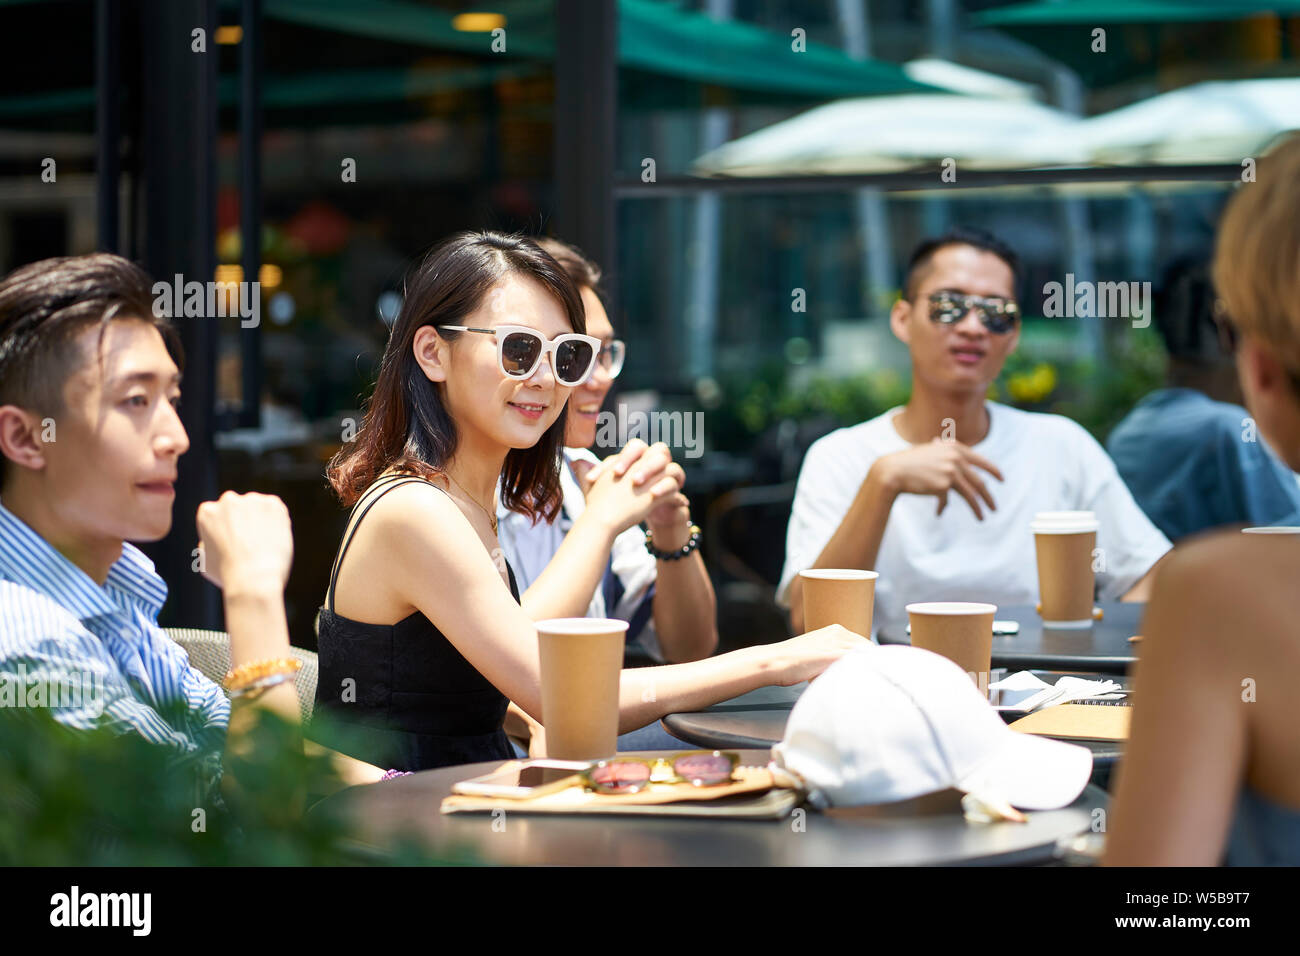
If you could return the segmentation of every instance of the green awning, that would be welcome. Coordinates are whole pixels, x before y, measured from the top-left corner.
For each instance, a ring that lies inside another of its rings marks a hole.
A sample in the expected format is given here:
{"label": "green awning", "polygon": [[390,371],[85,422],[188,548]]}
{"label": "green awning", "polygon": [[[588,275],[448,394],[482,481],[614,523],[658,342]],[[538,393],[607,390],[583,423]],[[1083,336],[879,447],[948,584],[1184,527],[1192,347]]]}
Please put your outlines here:
{"label": "green awning", "polygon": [[[480,87],[503,79],[523,77],[537,73],[541,67],[524,63],[513,63],[454,69],[355,70],[304,73],[287,76],[271,76],[266,79],[263,92],[263,106],[269,110],[287,110],[327,106],[399,103],[448,91]],[[78,89],[0,98],[0,120],[93,111],[96,105],[95,91],[91,88]],[[238,76],[230,75],[218,78],[218,102],[225,108],[238,103]]]}
{"label": "green awning", "polygon": [[[264,0],[264,15],[286,22],[353,35],[476,55],[502,56],[492,50],[491,33],[459,31],[453,25],[454,14],[447,10],[420,5],[404,0]],[[510,0],[502,4],[488,1],[481,10],[505,13],[507,17],[505,56],[549,58],[554,50],[552,6],[549,2]]]}
{"label": "green awning", "polygon": [[[835,48],[812,43],[796,53],[792,37],[740,21],[722,21],[685,9],[679,0],[619,0],[619,66],[655,75],[742,91],[808,99],[828,99],[884,93],[933,91],[933,87],[914,81],[893,64],[869,60],[857,61]],[[463,33],[452,26],[453,14],[401,0],[266,0],[267,16],[311,27],[484,56],[553,59],[555,47],[553,3],[542,0],[486,0],[477,11],[499,13],[505,18],[505,53],[493,53],[491,33]]]}
{"label": "green awning", "polygon": [[[1054,3],[1041,0],[989,10],[972,18],[975,24],[1001,29],[1074,70],[1089,87],[1098,88],[1139,79],[1167,78],[1169,86],[1208,80],[1294,75],[1294,38],[1280,18],[1300,16],[1300,0],[1060,0]],[[1105,52],[1093,52],[1099,28],[1105,31]]]}
{"label": "green awning", "polygon": [[856,61],[836,48],[810,43],[800,53],[793,50],[793,37],[738,21],[721,21],[653,0],[619,0],[619,66],[728,88],[822,99],[901,92],[935,92],[935,88],[911,80],[897,65],[873,60]]}
{"label": "green awning", "polygon": [[1073,24],[1096,26],[1123,23],[1148,23],[1152,24],[1186,22],[1232,21],[1272,14],[1289,15],[1300,13],[1300,0],[1274,0],[1270,2],[1253,2],[1249,0],[1058,0],[1054,2],[1022,3],[985,12],[974,17],[976,24],[991,26],[1043,26]]}
{"label": "green awning", "polygon": [[94,111],[96,104],[95,90],[91,88],[61,90],[0,98],[0,118],[17,118]]}
{"label": "green awning", "polygon": [[[680,0],[619,0],[619,50],[621,102],[625,108],[700,105],[705,90],[724,91],[729,103],[799,103],[865,95],[936,91],[934,87],[911,80],[898,66],[878,61],[856,61],[835,48],[811,43],[796,53],[791,37],[739,21],[719,21],[684,8]],[[465,66],[451,69],[363,69],[276,74],[275,63],[268,63],[264,91],[266,109],[293,109],[348,104],[400,104],[441,91],[488,85],[502,78],[526,76],[547,69],[555,48],[554,4],[545,0],[489,0],[479,9],[504,15],[506,51],[492,53],[492,34],[455,30],[451,12],[402,0],[265,0],[265,15],[280,21],[350,35],[471,55]],[[0,98],[0,119],[17,119],[94,111],[94,89],[82,88]],[[222,77],[220,102],[224,105],[235,103],[234,77]]]}

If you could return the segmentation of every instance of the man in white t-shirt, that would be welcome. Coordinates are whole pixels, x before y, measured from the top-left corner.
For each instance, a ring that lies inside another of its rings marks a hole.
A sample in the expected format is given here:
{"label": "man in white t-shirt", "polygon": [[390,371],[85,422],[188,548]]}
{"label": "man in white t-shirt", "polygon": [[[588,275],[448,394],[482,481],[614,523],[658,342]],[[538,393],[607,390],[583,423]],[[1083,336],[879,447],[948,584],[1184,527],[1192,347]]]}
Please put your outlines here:
{"label": "man in white t-shirt", "polygon": [[1146,600],[1154,566],[1171,545],[1135,503],[1106,452],[1080,425],[1061,416],[1026,412],[986,400],[987,391],[1018,342],[1020,324],[1016,297],[1019,263],[1013,251],[985,232],[961,229],[919,245],[909,263],[902,297],[890,311],[891,330],[910,348],[914,385],[908,403],[866,422],[831,433],[812,445],[802,465],[787,535],[787,554],[777,599],[790,609],[795,633],[803,632],[801,569],[856,568],[878,570],[873,626],[900,630],[906,625],[906,603],[931,600],[979,600],[1006,606],[1038,603],[1034,538],[1029,529],[1034,513],[1047,510],[1091,510],[1099,518],[1097,576],[1100,600]]}

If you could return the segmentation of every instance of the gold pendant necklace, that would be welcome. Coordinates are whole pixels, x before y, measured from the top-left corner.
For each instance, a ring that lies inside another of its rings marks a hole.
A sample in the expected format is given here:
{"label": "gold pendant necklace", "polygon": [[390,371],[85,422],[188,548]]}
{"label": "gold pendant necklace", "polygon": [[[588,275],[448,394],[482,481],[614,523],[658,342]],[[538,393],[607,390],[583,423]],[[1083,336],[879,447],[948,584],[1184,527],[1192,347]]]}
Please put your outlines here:
{"label": "gold pendant necklace", "polygon": [[496,515],[481,504],[462,486],[451,476],[449,472],[443,472],[450,481],[477,506],[482,510],[489,520],[493,535],[496,536],[498,532],[498,519]]}

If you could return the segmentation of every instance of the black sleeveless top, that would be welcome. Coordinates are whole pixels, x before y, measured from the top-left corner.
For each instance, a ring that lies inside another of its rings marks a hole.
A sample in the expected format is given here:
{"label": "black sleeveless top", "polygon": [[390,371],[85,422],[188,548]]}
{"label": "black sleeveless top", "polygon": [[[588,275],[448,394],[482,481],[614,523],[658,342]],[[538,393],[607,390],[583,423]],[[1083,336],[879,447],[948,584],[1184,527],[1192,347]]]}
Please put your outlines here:
{"label": "black sleeveless top", "polygon": [[[358,525],[375,502],[394,487],[422,479],[390,474],[379,479],[366,494],[381,484],[387,485],[370,499],[349,531],[332,570],[326,606],[320,609],[318,634],[319,666],[315,712],[325,714],[338,731],[313,736],[347,754],[381,768],[415,771],[457,764],[513,758],[515,754],[502,728],[509,700],[465,659],[452,643],[419,610],[391,626],[358,622],[334,613],[334,591],[339,568]],[[507,565],[511,594],[520,600],[513,572]]]}

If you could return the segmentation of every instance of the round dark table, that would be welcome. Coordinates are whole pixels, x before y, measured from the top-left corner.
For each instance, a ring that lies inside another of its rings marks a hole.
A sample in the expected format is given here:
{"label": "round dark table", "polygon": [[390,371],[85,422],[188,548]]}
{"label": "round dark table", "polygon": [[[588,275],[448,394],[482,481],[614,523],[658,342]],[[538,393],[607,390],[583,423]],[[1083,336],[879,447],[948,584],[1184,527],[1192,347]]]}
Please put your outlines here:
{"label": "round dark table", "polygon": [[[1076,630],[1044,628],[1040,616],[1034,607],[999,607],[995,617],[999,620],[1015,620],[1021,627],[1016,635],[993,635],[992,665],[1014,671],[1039,668],[1055,670],[1090,671],[1111,674],[1124,674],[1135,661],[1135,653],[1140,644],[1129,643],[1128,637],[1140,633],[1140,625],[1145,603],[1115,603],[1102,604],[1103,620],[1093,622],[1092,628]],[[882,644],[907,644],[911,641],[905,630],[879,628],[876,639]]]}
{"label": "round dark table", "polygon": [[[1054,862],[1057,843],[1090,831],[1095,810],[1108,808],[1108,795],[1090,784],[1071,805],[1058,810],[1029,812],[1027,823],[972,824],[964,821],[955,791],[881,807],[841,809],[823,813],[800,809],[784,820],[741,820],[529,814],[510,810],[510,801],[501,801],[506,814],[440,814],[439,806],[454,782],[489,772],[500,761],[439,769],[340,792],[322,802],[348,815],[360,846],[378,852],[392,841],[421,836],[435,851],[489,865],[783,866],[788,865],[1028,865]],[[744,764],[766,764],[767,749],[741,753]]]}
{"label": "round dark table", "polygon": [[[697,712],[669,714],[662,719],[663,726],[675,736],[701,747],[724,749],[751,748],[769,748],[782,739],[791,709],[808,684],[802,683],[788,687],[764,687]],[[1071,739],[1067,742],[1087,747],[1093,754],[1095,768],[1093,782],[1105,784],[1111,769],[1123,752],[1123,742]],[[1035,670],[1035,674],[1052,684],[1064,672]],[[1131,689],[1130,678],[1111,675],[1126,691]],[[1075,673],[1079,676],[1092,679],[1103,678],[1100,673]],[[1020,714],[1002,713],[1008,721],[1019,718]],[[1006,675],[994,673],[994,682]]]}

